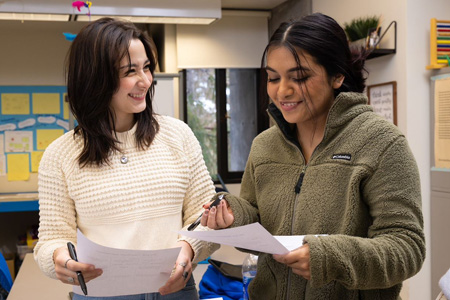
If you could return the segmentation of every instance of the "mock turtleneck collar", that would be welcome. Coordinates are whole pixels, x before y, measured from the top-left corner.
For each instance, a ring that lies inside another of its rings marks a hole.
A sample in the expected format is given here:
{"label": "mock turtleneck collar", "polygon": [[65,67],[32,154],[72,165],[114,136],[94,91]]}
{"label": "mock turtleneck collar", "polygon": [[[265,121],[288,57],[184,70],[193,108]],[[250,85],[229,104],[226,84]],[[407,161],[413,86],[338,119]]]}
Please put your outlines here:
{"label": "mock turtleneck collar", "polygon": [[122,149],[127,149],[135,147],[136,144],[135,139],[135,134],[137,127],[137,121],[132,128],[128,131],[122,132],[116,132],[117,139],[120,143],[119,147]]}

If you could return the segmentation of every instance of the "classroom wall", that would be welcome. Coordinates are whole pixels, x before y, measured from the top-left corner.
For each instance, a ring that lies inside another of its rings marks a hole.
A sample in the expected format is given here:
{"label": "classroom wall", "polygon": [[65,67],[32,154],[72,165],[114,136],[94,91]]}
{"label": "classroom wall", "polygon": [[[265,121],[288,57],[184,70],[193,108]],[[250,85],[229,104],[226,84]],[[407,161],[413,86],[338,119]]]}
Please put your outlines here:
{"label": "classroom wall", "polygon": [[312,9],[311,6],[311,0],[289,0],[282,3],[276,7],[272,11],[272,15],[269,22],[269,36],[272,36],[275,31],[283,22],[287,22],[291,20],[297,19],[305,15],[310,14]]}
{"label": "classroom wall", "polygon": [[71,43],[65,39],[63,32],[76,33],[86,23],[50,22],[40,22],[0,21],[0,39],[1,43],[0,52],[0,85],[64,85],[63,67],[66,53]]}
{"label": "classroom wall", "polygon": [[356,17],[375,14],[383,16],[384,22],[382,26],[387,26],[391,20],[397,20],[397,53],[367,61],[366,66],[370,73],[367,83],[368,85],[397,80],[398,127],[405,133],[418,164],[421,178],[422,200],[427,248],[427,257],[421,271],[407,282],[406,296],[413,300],[434,299],[437,295],[431,295],[431,284],[438,284],[430,282],[431,270],[429,253],[430,227],[430,123],[430,111],[429,107],[430,95],[430,88],[429,79],[433,72],[425,70],[425,66],[429,63],[429,41],[430,21],[432,17],[449,20],[450,2],[446,0],[432,0],[425,3],[421,0],[399,0],[395,1],[385,0],[374,1],[366,0],[343,0],[339,1],[327,0],[313,0],[313,12],[322,12],[333,17],[342,25]]}
{"label": "classroom wall", "polygon": [[188,68],[259,68],[261,63],[261,56],[268,41],[268,15],[265,13],[260,14],[231,12],[222,12],[222,18],[208,26],[196,25],[177,25],[177,34],[176,38],[177,52],[177,63],[179,69]]}

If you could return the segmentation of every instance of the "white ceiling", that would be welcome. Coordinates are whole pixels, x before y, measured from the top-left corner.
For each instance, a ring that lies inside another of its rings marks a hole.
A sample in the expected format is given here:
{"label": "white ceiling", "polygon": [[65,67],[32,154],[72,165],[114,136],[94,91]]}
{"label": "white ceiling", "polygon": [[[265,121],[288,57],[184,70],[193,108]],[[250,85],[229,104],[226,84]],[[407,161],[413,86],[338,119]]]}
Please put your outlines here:
{"label": "white ceiling", "polygon": [[221,0],[221,4],[222,8],[244,9],[265,10],[270,10],[283,3],[287,1],[288,0]]}

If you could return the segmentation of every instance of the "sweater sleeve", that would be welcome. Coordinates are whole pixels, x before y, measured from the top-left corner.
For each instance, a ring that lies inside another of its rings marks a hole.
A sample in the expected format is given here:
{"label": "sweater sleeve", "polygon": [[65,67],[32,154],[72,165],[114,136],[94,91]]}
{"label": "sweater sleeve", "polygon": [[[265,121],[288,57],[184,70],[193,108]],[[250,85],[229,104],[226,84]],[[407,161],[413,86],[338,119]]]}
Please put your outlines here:
{"label": "sweater sleeve", "polygon": [[64,151],[59,151],[53,147],[45,152],[40,162],[38,179],[39,187],[39,214],[40,218],[39,227],[39,240],[34,249],[34,257],[38,265],[44,274],[52,278],[56,278],[54,262],[53,261],[53,253],[57,248],[65,246],[68,241],[76,242],[76,215],[74,203],[69,197],[64,174],[59,163],[61,156]]}
{"label": "sweater sleeve", "polygon": [[305,240],[310,248],[311,286],[317,288],[335,280],[339,282],[349,289],[380,289],[390,287],[401,282],[417,273],[422,266],[425,256],[425,243],[423,229],[419,175],[417,165],[404,137],[399,137],[382,154],[378,165],[366,181],[361,184],[362,199],[368,205],[372,218],[372,222],[367,234],[367,238],[342,235],[320,236],[306,236]]}
{"label": "sweater sleeve", "polygon": [[[185,230],[190,224],[194,222],[203,211],[203,205],[211,200],[215,193],[215,188],[205,164],[200,145],[190,128],[186,126],[185,128],[184,137],[184,153],[186,154],[188,161],[190,178],[188,187],[184,198],[183,209],[183,230]],[[179,240],[188,242],[194,251],[194,255],[193,262],[196,263],[205,259],[216,250],[220,247],[218,244],[206,242],[195,239],[184,237],[180,237]],[[209,230],[208,228],[200,225],[194,230]]]}

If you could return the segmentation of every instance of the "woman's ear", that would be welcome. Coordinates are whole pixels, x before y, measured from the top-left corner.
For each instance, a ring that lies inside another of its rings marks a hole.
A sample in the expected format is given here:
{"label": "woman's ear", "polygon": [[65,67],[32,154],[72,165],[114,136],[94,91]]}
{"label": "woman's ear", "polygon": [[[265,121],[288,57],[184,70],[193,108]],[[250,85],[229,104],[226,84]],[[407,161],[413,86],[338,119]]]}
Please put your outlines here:
{"label": "woman's ear", "polygon": [[342,74],[338,74],[336,75],[335,75],[332,83],[333,89],[339,89],[342,85],[345,78],[346,77]]}

